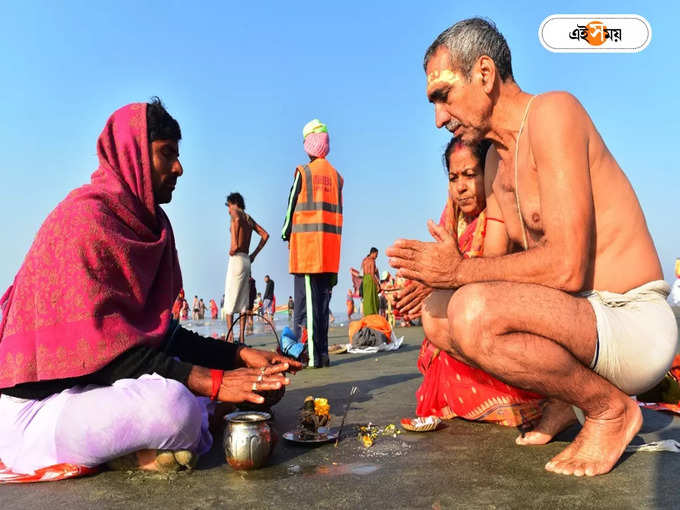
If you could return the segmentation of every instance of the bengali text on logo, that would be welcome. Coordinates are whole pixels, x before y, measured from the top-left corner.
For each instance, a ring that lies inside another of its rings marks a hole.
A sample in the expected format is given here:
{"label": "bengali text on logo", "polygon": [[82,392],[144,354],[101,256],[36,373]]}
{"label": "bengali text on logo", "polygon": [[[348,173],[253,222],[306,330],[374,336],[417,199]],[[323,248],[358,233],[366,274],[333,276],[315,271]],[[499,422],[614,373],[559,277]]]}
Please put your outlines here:
{"label": "bengali text on logo", "polygon": [[538,34],[541,44],[548,50],[554,52],[588,52],[603,53],[608,52],[629,53],[642,51],[651,41],[652,32],[651,27],[644,17],[633,14],[620,15],[602,14],[586,14],[566,15],[556,14],[545,18],[539,28]]}

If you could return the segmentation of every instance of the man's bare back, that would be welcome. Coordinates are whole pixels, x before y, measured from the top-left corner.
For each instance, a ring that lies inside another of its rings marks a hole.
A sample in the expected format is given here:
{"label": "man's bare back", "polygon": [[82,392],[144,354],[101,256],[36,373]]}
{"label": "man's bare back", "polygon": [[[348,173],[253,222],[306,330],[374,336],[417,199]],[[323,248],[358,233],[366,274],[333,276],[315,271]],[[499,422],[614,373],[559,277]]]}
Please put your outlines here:
{"label": "man's bare back", "polygon": [[373,278],[377,286],[379,286],[379,281],[377,271],[377,269],[374,258],[369,255],[363,259],[362,264],[362,271],[363,275],[371,275]]}
{"label": "man's bare back", "polygon": [[231,246],[229,254],[234,255],[239,252],[248,255],[249,253],[251,238],[255,223],[251,217],[241,209],[235,209],[231,221]]}
{"label": "man's bare back", "polygon": [[[650,281],[662,279],[661,266],[637,198],[629,182],[597,131],[588,114],[574,97],[564,92],[550,92],[536,97],[529,110],[525,127],[519,139],[517,184],[522,217],[526,228],[528,249],[534,248],[557,237],[562,237],[561,229],[576,229],[584,237],[592,230],[591,239],[583,239],[583,244],[590,244],[586,277],[580,290],[598,289],[622,293]],[[485,174],[488,195],[498,202],[510,239],[520,248],[523,244],[522,229],[517,209],[515,182],[514,151],[492,149],[487,157]],[[575,145],[587,146],[586,150],[555,145],[560,136],[550,133],[556,129],[556,118],[564,119],[557,127],[571,128],[571,138],[576,138]],[[545,162],[541,168],[544,175],[538,174],[535,156],[537,151]],[[545,214],[549,217],[551,231],[545,232]],[[581,161],[581,154],[587,154],[587,161]],[[573,210],[581,213],[574,219]],[[580,190],[580,195],[575,197],[575,190]]]}

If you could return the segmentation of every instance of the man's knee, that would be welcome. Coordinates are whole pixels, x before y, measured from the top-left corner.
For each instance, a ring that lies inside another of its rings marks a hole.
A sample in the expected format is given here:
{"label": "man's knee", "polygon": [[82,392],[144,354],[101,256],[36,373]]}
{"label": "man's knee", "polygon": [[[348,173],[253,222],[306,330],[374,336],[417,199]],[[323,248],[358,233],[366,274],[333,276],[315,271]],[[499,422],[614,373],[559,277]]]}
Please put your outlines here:
{"label": "man's knee", "polygon": [[451,341],[449,333],[448,322],[446,318],[435,317],[425,311],[422,312],[421,318],[424,331],[426,338],[434,345],[439,348],[447,351],[449,350]]}
{"label": "man's knee", "polygon": [[449,303],[447,312],[449,332],[453,350],[457,351],[467,358],[474,359],[480,355],[488,354],[493,348],[492,334],[497,317],[496,312],[490,304],[490,285],[481,283],[479,284],[471,284],[461,287],[453,296]]}
{"label": "man's knee", "polygon": [[421,318],[424,331],[427,338],[437,347],[448,351],[450,342],[447,315],[447,309],[448,303],[451,298],[452,292],[448,291],[434,290],[423,302]]}

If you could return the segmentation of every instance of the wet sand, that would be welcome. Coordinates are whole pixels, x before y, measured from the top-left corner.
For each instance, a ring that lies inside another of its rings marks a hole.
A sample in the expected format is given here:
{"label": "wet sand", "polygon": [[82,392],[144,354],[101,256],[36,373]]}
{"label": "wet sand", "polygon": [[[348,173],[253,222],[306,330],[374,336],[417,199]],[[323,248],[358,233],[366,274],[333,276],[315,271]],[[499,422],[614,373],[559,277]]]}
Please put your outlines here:
{"label": "wet sand", "polygon": [[[331,356],[332,366],[326,369],[308,369],[295,376],[286,396],[275,408],[275,426],[280,434],[295,427],[296,412],[307,395],[328,397],[334,426],[338,426],[351,385],[357,385],[361,390],[347,417],[347,435],[335,449],[332,443],[312,448],[294,445],[281,440],[269,465],[257,471],[236,472],[225,463],[219,437],[210,453],[202,458],[194,472],[165,475],[130,472],[103,472],[92,477],[61,482],[23,486],[0,486],[0,508],[6,510],[33,508],[67,509],[218,508],[499,508],[679,508],[677,483],[680,464],[680,454],[644,452],[626,454],[611,474],[588,480],[551,474],[542,469],[545,463],[563,448],[578,430],[574,425],[552,443],[537,447],[515,446],[516,429],[454,420],[441,430],[428,433],[404,433],[395,437],[378,438],[370,449],[365,449],[357,440],[352,428],[370,421],[378,425],[397,424],[401,417],[412,415],[415,407],[414,394],[421,380],[415,362],[423,335],[421,328],[397,329],[397,335],[406,337],[399,351],[369,355],[344,354]],[[680,440],[680,420],[669,414],[645,412],[645,425],[634,443],[669,438]],[[329,343],[347,342],[346,328],[332,328]],[[252,338],[252,346],[264,348],[274,347],[273,337]]]}

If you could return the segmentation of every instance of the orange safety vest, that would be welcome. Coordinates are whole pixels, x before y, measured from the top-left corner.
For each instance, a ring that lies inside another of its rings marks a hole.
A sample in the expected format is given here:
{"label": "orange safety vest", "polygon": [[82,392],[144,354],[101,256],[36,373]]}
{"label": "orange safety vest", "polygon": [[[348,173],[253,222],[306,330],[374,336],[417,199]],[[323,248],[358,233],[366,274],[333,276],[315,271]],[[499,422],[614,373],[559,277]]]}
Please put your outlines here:
{"label": "orange safety vest", "polygon": [[337,273],[339,268],[342,227],[343,222],[342,207],[342,194],[343,180],[341,176],[326,159],[318,158],[308,164],[297,167],[296,171],[301,175],[301,188],[293,215],[290,242],[289,272],[298,274]]}

